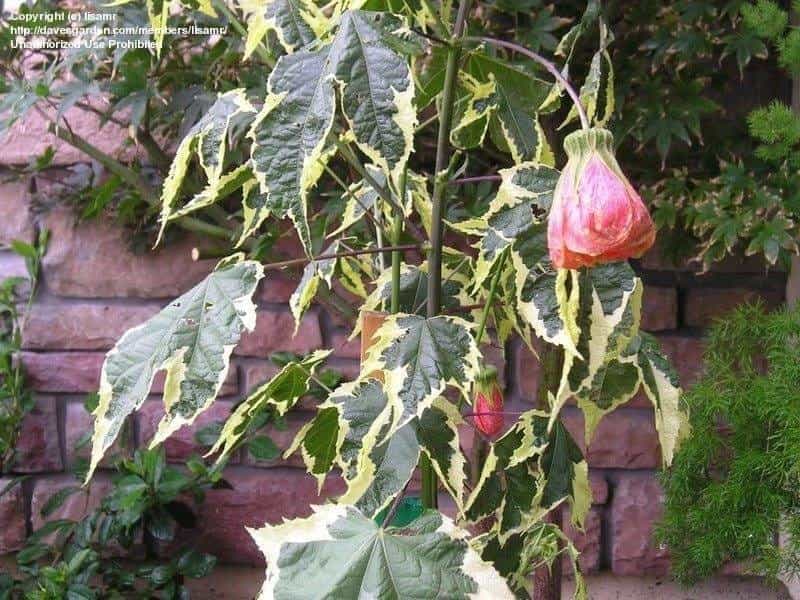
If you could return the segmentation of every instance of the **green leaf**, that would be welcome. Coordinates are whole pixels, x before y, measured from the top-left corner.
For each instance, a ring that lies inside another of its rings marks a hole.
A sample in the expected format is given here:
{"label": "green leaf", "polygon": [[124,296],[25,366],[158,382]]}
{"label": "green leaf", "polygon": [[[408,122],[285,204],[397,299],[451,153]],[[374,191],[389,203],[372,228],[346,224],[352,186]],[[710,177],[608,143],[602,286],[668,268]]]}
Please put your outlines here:
{"label": "green leaf", "polygon": [[[160,229],[156,245],[160,242],[168,223],[176,217],[174,205],[190,165],[190,159],[196,153],[211,189],[222,185],[220,181],[225,160],[225,149],[229,126],[234,118],[245,113],[255,113],[254,109],[247,100],[243,89],[237,89],[219,95],[216,101],[203,116],[189,131],[179,145],[167,176],[164,181],[161,199]],[[224,179],[224,185],[230,185],[230,179],[236,180],[240,174],[238,169]],[[206,191],[206,198],[202,200],[193,200],[194,205],[208,203],[207,195],[213,195]]]}
{"label": "green leaf", "polygon": [[326,350],[317,350],[301,360],[289,362],[271,379],[257,388],[250,396],[240,403],[228,418],[213,446],[206,456],[220,452],[216,462],[219,463],[235,449],[254,418],[269,407],[273,407],[279,416],[283,416],[294,406],[299,399],[308,393],[314,374],[319,366],[331,352]]}
{"label": "green leaf", "polygon": [[420,446],[417,437],[417,421],[412,420],[379,445],[373,447],[367,452],[361,451],[358,463],[354,469],[356,476],[348,480],[348,491],[337,501],[343,504],[354,504],[364,515],[372,517],[386,507],[397,494],[402,491],[406,484],[410,480],[419,460]]}
{"label": "green leaf", "polygon": [[459,317],[443,316],[429,318],[399,313],[388,317],[373,336],[374,342],[362,367],[362,373],[369,374],[377,372],[383,373],[388,401],[392,414],[384,417],[392,419],[388,435],[415,417],[420,416],[450,384],[466,395],[480,368],[480,353],[471,332],[472,325]]}
{"label": "green leaf", "polygon": [[[295,336],[301,323],[303,316],[312,302],[321,282],[331,288],[338,261],[337,257],[323,260],[310,260],[304,268],[300,282],[290,298],[289,305],[295,320]],[[320,256],[334,255],[342,251],[341,240],[336,240],[323,251]]]}
{"label": "green leaf", "polygon": [[208,576],[213,570],[217,561],[215,557],[211,555],[199,552],[193,549],[182,553],[177,562],[177,571],[183,575],[194,578],[200,578]]}
{"label": "green leaf", "polygon": [[656,339],[650,334],[639,332],[639,348],[636,356],[637,364],[641,374],[642,386],[654,406],[656,428],[658,432],[664,466],[669,466],[681,442],[690,435],[689,418],[681,400],[682,393],[677,374],[669,361],[664,355]]}
{"label": "green leaf", "polygon": [[255,459],[263,461],[270,461],[275,459],[280,456],[281,452],[280,450],[271,438],[265,435],[260,435],[248,441],[247,446],[249,452]]}
{"label": "green leaf", "polygon": [[477,522],[491,515],[497,516],[494,527],[502,541],[538,522],[548,509],[541,502],[544,483],[538,462],[549,441],[547,433],[548,415],[536,410],[524,413],[510,430],[491,445],[479,479],[466,504],[464,514],[469,521]]}
{"label": "green leaf", "polygon": [[309,473],[315,476],[321,486],[325,477],[334,464],[340,468],[347,482],[357,477],[357,464],[362,453],[368,455],[378,442],[378,435],[389,417],[390,408],[386,394],[380,382],[374,379],[365,379],[341,384],[319,408],[316,417],[299,431],[291,447],[286,451],[285,456],[289,456],[299,448]]}
{"label": "green leaf", "polygon": [[328,21],[314,3],[304,0],[269,0],[262,2],[251,0],[237,0],[245,16],[247,25],[244,58],[248,58],[270,30],[274,31],[279,42],[285,51],[289,53],[309,44],[322,35],[329,26]]}
{"label": "green leaf", "polygon": [[381,528],[353,507],[327,505],[316,508],[311,517],[249,531],[265,556],[267,564],[266,580],[261,593],[262,598],[286,599],[307,597],[308,591],[313,589],[318,597],[345,598],[439,598],[459,599],[476,598],[488,600],[513,599],[512,594],[503,578],[466,543],[467,532],[459,529],[448,518],[433,511],[427,512],[403,528]]}
{"label": "green leaf", "polygon": [[635,357],[626,354],[626,349],[639,330],[643,285],[627,262],[615,262],[573,273],[573,297],[577,297],[577,326],[580,332],[577,345],[578,355],[565,356],[564,376],[554,404],[554,415],[570,395],[576,397],[579,406],[584,412],[587,442],[602,416],[631,399],[638,389],[639,375],[634,363]]}
{"label": "green leaf", "polygon": [[42,517],[47,518],[60,508],[67,499],[74,494],[82,491],[80,487],[74,486],[69,486],[59,490],[49,497],[48,499],[42,507],[40,513]]}
{"label": "green leaf", "polygon": [[95,418],[91,461],[87,480],[117,436],[126,417],[142,405],[150,391],[156,372],[163,369],[167,372],[163,396],[165,414],[151,443],[152,448],[182,426],[190,423],[213,402],[225,378],[232,351],[244,330],[253,330],[257,314],[251,297],[264,271],[259,263],[234,256],[219,263],[214,271],[203,281],[143,324],[128,331],[107,355],[102,369],[98,405],[93,414]]}
{"label": "green leaf", "polygon": [[459,510],[463,509],[463,495],[467,478],[466,460],[460,446],[459,426],[463,424],[463,419],[455,406],[443,398],[435,400],[433,406],[425,410],[418,419],[417,432],[417,437],[422,450],[428,457],[440,480],[454,500]]}
{"label": "green leaf", "polygon": [[542,504],[549,508],[557,506],[563,499],[568,499],[571,505],[571,519],[579,528],[583,528],[585,518],[591,506],[592,498],[588,475],[588,466],[580,448],[560,421],[556,421],[551,430],[547,447],[542,454],[540,463],[546,482],[543,489]]}
{"label": "green leaf", "polygon": [[538,109],[546,97],[550,88],[548,83],[504,61],[478,50],[469,54],[465,68],[476,80],[485,84],[494,83],[494,93],[492,97],[494,106],[491,112],[488,124],[492,141],[502,150],[511,154],[515,164],[532,161],[552,163],[552,155],[543,131],[538,121]]}
{"label": "green leaf", "polygon": [[[403,34],[404,27],[400,19],[389,14],[347,10],[342,16],[338,30],[330,44],[315,50],[301,50],[281,58],[270,75],[265,103],[250,132],[252,140],[252,161],[264,200],[261,213],[291,218],[307,251],[311,253],[311,238],[307,222],[307,194],[319,179],[332,152],[328,139],[334,119],[336,90],[340,90],[342,110],[359,148],[396,182],[411,152],[416,113],[412,103],[414,89],[406,60],[391,47],[389,40]],[[383,65],[379,71],[370,66],[375,64]]]}

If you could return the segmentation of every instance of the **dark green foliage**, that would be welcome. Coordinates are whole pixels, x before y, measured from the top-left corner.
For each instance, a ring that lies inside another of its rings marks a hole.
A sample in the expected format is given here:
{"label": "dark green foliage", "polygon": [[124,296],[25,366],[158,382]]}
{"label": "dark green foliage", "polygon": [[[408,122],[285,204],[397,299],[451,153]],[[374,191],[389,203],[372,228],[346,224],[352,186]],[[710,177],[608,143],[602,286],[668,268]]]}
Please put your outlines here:
{"label": "dark green foliage", "polygon": [[[0,572],[0,599],[52,600],[64,598],[90,599],[131,597],[175,600],[189,598],[183,579],[204,577],[212,571],[216,563],[216,558],[188,547],[171,548],[167,554],[161,550],[174,542],[179,528],[190,529],[197,524],[193,506],[202,501],[205,489],[223,483],[218,471],[208,471],[199,460],[190,459],[190,474],[166,464],[163,449],[137,451],[132,458],[119,461],[110,492],[103,498],[100,507],[79,520],[65,519],[50,519],[27,539],[26,545],[17,555],[18,576]],[[73,495],[90,493],[77,483],[55,492],[40,509],[42,517],[51,517]],[[119,556],[123,552],[131,559],[143,558],[144,562],[126,565],[110,556]]]}
{"label": "dark green foliage", "polygon": [[785,572],[796,573],[800,564],[800,537],[780,550],[775,543],[779,527],[800,533],[800,497],[796,494],[800,483],[800,368],[797,343],[800,338],[800,309],[780,311],[767,315],[759,305],[742,307],[716,324],[709,336],[704,377],[685,395],[691,415],[692,437],[683,443],[670,471],[662,477],[666,495],[665,513],[657,534],[670,548],[674,572],[680,580],[690,583],[712,575],[728,561],[745,561],[757,572],[772,576]]}

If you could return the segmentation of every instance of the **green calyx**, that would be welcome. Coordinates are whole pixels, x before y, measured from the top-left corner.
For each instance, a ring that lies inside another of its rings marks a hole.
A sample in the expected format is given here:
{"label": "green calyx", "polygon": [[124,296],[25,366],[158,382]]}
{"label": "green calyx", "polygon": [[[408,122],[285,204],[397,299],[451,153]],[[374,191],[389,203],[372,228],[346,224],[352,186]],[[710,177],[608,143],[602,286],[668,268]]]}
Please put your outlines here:
{"label": "green calyx", "polygon": [[483,366],[476,377],[476,383],[488,384],[495,383],[497,382],[498,373],[497,368],[491,365]]}
{"label": "green calyx", "polygon": [[564,139],[564,148],[569,158],[585,155],[595,151],[605,154],[607,153],[613,156],[614,152],[613,148],[614,144],[613,135],[609,130],[602,128],[591,128],[586,130],[579,130],[572,133]]}

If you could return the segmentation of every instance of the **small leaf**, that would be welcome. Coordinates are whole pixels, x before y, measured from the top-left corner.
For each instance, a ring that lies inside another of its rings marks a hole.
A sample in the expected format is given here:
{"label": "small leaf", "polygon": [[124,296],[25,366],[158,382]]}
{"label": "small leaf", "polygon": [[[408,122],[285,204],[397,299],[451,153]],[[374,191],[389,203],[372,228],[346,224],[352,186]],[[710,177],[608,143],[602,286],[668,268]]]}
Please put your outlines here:
{"label": "small leaf", "polygon": [[251,456],[260,461],[270,461],[274,460],[280,456],[281,452],[272,439],[265,435],[261,435],[249,440],[247,443],[248,450]]}

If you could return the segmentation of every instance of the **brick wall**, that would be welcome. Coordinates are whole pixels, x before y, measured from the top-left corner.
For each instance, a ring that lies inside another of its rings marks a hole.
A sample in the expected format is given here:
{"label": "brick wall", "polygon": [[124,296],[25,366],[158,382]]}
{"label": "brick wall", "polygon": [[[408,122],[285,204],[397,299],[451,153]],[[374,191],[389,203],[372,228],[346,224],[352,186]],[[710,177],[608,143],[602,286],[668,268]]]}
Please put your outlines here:
{"label": "brick wall", "polygon": [[[191,262],[190,250],[199,242],[188,237],[158,251],[137,255],[127,249],[124,232],[102,220],[78,225],[64,207],[41,212],[31,208],[29,189],[47,189],[45,180],[0,185],[0,247],[13,239],[32,240],[37,227],[48,227],[53,237],[44,264],[42,287],[27,321],[22,358],[36,396],[36,407],[24,423],[16,472],[33,475],[22,487],[0,499],[0,553],[18,549],[31,529],[41,523],[39,509],[50,494],[71,480],[67,470],[86,450],[75,450],[77,440],[92,426],[82,404],[85,394],[96,390],[104,353],[126,329],[144,320],[166,302],[202,278],[213,265],[210,261]],[[609,569],[621,575],[663,574],[668,567],[667,553],[651,541],[651,528],[660,511],[660,491],[655,475],[661,459],[649,404],[641,395],[603,420],[588,450],[594,503],[585,533],[575,535],[586,571]],[[782,303],[786,274],[766,271],[758,260],[728,260],[707,275],[696,276],[692,265],[672,269],[652,253],[637,265],[646,285],[643,326],[657,335],[676,365],[685,384],[691,384],[701,370],[702,332],[714,317],[745,300],[761,297],[770,307]],[[260,558],[243,527],[305,514],[310,503],[320,501],[314,481],[304,473],[297,459],[264,464],[240,455],[225,474],[235,489],[212,491],[201,509],[201,529],[191,534],[199,545],[227,561],[257,564]],[[276,371],[264,357],[276,350],[306,351],[319,347],[336,348],[332,365],[352,377],[358,370],[358,345],[346,341],[347,331],[326,314],[312,308],[294,339],[287,303],[293,285],[273,272],[258,293],[259,316],[257,329],[237,347],[220,399],[197,423],[196,428],[227,415],[235,400]],[[529,407],[537,387],[537,362],[518,341],[509,345],[502,370],[511,406]],[[134,418],[131,436],[117,445],[124,452],[150,439],[159,417],[158,380],[152,398]],[[87,497],[73,495],[61,514],[74,516],[98,502],[108,488],[107,474],[100,472]],[[169,459],[178,463],[197,450],[191,430],[183,429],[165,443]],[[271,432],[276,442],[285,448],[309,413],[302,411],[291,414],[286,432]],[[0,278],[24,273],[23,263],[8,251],[0,251]],[[575,406],[567,406],[563,419],[578,440],[582,440],[582,416]],[[16,163],[21,148],[11,145],[0,154],[0,162]],[[341,492],[341,482],[332,478],[322,490],[322,497]]]}

